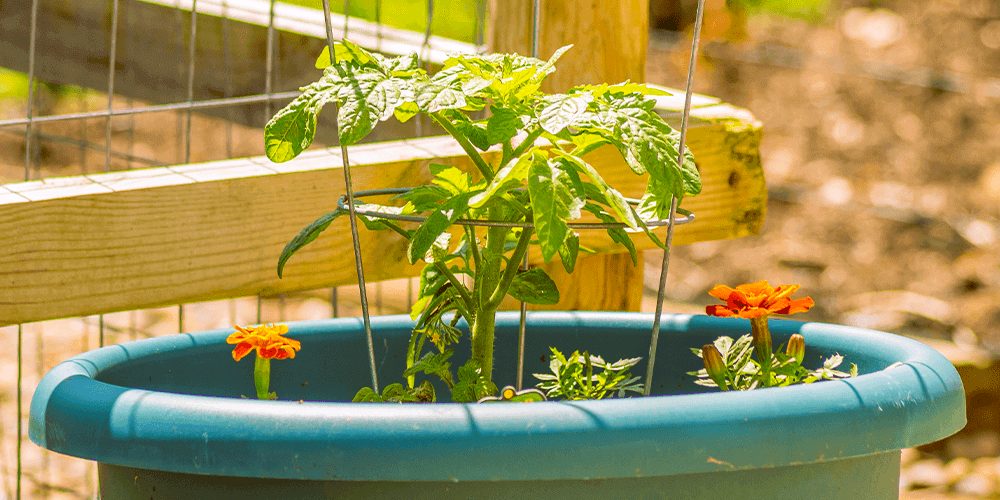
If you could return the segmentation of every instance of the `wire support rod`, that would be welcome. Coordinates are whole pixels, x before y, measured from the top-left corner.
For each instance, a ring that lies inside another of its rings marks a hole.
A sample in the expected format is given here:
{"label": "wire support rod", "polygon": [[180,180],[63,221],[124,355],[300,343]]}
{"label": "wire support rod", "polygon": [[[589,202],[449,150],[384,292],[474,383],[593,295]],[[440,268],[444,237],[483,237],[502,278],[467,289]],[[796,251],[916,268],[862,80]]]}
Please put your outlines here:
{"label": "wire support rod", "polygon": [[[338,137],[343,161],[345,182],[350,215],[350,222],[358,280],[364,328],[366,338],[372,378],[373,389],[376,393],[380,393],[377,378],[377,372],[375,359],[365,281],[356,216],[356,208],[353,200],[352,183],[347,147],[339,139],[339,124],[338,126]],[[328,48],[332,64],[336,64],[336,55],[333,38],[333,30],[330,9],[329,0],[322,0],[326,27]],[[338,110],[336,101],[330,103],[334,108],[333,112],[336,116]]]}
{"label": "wire support rod", "polygon": [[[673,236],[678,199],[672,195],[667,228],[667,234],[664,246],[656,304],[654,315],[644,392],[645,397],[650,395],[657,346],[669,264],[670,252]],[[684,111],[683,111],[678,149],[678,165],[683,165],[685,143],[689,117],[691,108],[693,80],[697,61],[699,41],[704,18],[704,8],[705,0],[699,0],[693,34],[692,46],[686,82]]]}
{"label": "wire support rod", "polygon": [[188,74],[186,118],[186,129],[184,163],[190,163],[191,149],[193,102],[194,83],[195,75],[196,40],[197,30],[197,0],[192,0],[191,17],[191,25],[189,41],[188,68]]}
{"label": "wire support rod", "polygon": [[109,65],[108,72],[108,101],[107,106],[108,114],[105,119],[106,136],[105,159],[105,172],[111,172],[111,138],[112,134],[111,115],[113,104],[115,76],[117,39],[117,31],[119,16],[119,0],[112,1],[112,21],[110,37]]}
{"label": "wire support rod", "polygon": [[4,120],[0,121],[0,127],[45,123],[72,120],[132,115],[146,113],[169,111],[181,111],[189,109],[199,109],[266,102],[269,98],[276,101],[293,99],[301,95],[302,91],[294,90],[269,95],[264,94],[197,101],[156,105],[138,108],[120,109],[115,110],[53,115],[16,119]]}
{"label": "wire support rod", "polygon": [[[27,110],[27,116],[23,123],[27,125],[25,152],[25,159],[24,180],[29,182],[32,150],[32,125],[35,120],[33,119],[35,82],[34,80],[37,31],[37,21],[39,4],[39,0],[33,0],[32,4],[31,19],[31,25],[29,47],[29,60],[28,81],[29,85],[26,110]],[[18,498],[20,498],[20,474],[18,474]]]}
{"label": "wire support rod", "polygon": [[23,422],[22,394],[23,364],[23,326],[19,323],[17,333],[17,387],[16,391],[17,395],[17,436],[16,453],[17,457],[16,462],[16,499],[21,500],[22,458]]}
{"label": "wire support rod", "polygon": [[[526,330],[527,303],[522,300],[519,304],[518,354],[517,362],[516,387],[519,392],[523,387],[523,377],[524,357]],[[540,0],[534,0],[533,5],[532,36],[532,57],[538,59],[538,51],[540,23]],[[526,251],[520,266],[522,270],[528,270],[528,251]]]}
{"label": "wire support rod", "polygon": [[269,19],[266,42],[265,71],[265,95],[269,97],[265,103],[265,116],[269,118],[272,114],[272,101],[270,98],[273,92],[273,73],[275,45],[275,0],[270,1]]}

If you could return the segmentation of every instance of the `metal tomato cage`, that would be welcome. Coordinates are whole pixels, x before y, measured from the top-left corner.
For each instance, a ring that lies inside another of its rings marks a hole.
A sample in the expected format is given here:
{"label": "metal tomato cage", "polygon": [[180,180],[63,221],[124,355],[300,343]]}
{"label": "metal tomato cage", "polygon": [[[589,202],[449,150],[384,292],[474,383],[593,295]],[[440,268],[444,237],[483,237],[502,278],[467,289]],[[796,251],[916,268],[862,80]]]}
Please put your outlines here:
{"label": "metal tomato cage", "polygon": [[[366,286],[356,218],[361,215],[412,222],[422,222],[426,218],[358,210],[355,204],[355,197],[391,194],[398,194],[408,189],[404,188],[361,191],[356,194],[353,190],[348,152],[345,145],[339,144],[343,161],[346,192],[338,202],[338,208],[346,207],[350,215],[350,223],[366,341],[374,392],[379,392]],[[668,220],[646,223],[652,227],[666,226],[667,230],[661,267],[644,389],[644,395],[649,396],[659,332],[674,226],[692,221],[693,215],[677,217],[677,198],[672,196]],[[694,72],[697,60],[700,35],[704,16],[704,0],[698,0],[689,65],[687,72],[684,104],[678,149],[678,164],[683,164],[685,143],[691,106],[691,100]],[[526,332],[526,304],[521,301],[518,349],[517,389],[521,391],[523,383],[524,343]],[[336,58],[329,0],[323,0],[328,49],[331,56],[331,63],[336,64]],[[532,57],[538,58],[540,0],[533,0],[533,13]],[[532,224],[460,219],[455,224],[471,226],[533,227]],[[568,226],[574,229],[594,229],[625,228],[626,224],[573,223]],[[428,18],[433,17],[433,0],[428,0]],[[424,44],[426,48],[430,33],[429,21]],[[527,269],[528,260],[526,254],[521,269]],[[332,101],[333,113],[337,114],[337,103]],[[346,0],[345,13],[350,3]],[[482,32],[481,27],[477,32],[477,36]],[[628,200],[631,204],[637,200]]]}

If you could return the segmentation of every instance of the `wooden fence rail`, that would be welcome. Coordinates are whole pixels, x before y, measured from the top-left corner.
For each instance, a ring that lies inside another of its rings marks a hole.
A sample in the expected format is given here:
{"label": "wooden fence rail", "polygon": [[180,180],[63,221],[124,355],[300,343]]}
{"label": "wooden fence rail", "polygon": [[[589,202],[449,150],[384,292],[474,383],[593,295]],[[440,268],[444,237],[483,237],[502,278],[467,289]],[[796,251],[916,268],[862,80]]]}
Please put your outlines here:
{"label": "wooden fence rail", "polygon": [[[0,186],[0,326],[61,318],[261,294],[266,295],[354,283],[356,279],[347,220],[339,219],[321,237],[291,258],[280,281],[275,272],[277,257],[287,241],[312,220],[331,209],[344,190],[338,149],[315,149],[285,164],[275,164],[262,157],[51,179]],[[701,96],[695,102],[688,144],[697,158],[704,182],[703,194],[685,200],[684,207],[698,214],[695,222],[678,228],[674,244],[747,236],[759,232],[767,202],[759,154],[760,126],[748,112]],[[420,185],[429,181],[429,162],[468,167],[464,153],[449,137],[433,137],[351,147],[350,154],[356,190]],[[392,232],[360,232],[367,277],[372,281],[416,275],[420,269],[405,262],[405,241]],[[641,195],[644,179],[630,172],[617,151],[609,147],[595,151],[587,158],[612,185],[621,186],[625,196]],[[601,230],[581,233],[581,244],[603,253],[621,252]],[[660,99],[659,110],[674,120],[683,101],[681,94]],[[642,235],[633,238],[640,248],[650,248]]]}

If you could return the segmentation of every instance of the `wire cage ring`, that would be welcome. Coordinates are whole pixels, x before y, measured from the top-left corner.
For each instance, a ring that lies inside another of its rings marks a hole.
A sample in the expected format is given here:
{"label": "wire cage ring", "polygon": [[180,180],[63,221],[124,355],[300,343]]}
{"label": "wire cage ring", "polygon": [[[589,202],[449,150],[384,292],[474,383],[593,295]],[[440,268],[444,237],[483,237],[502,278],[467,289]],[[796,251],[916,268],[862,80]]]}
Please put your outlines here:
{"label": "wire cage ring", "polygon": [[[459,218],[453,224],[467,226],[528,228],[534,228],[534,224],[529,222],[513,222],[489,220],[480,220]],[[428,217],[396,214],[361,209],[355,202],[355,214],[369,217],[401,221],[423,223]],[[626,223],[593,223],[581,222],[579,223],[567,223],[568,228],[581,230],[598,229],[632,229]],[[352,193],[355,199],[370,196],[405,194],[414,188],[387,188],[383,189],[363,190]],[[694,214],[688,213],[677,216],[673,224],[678,225],[691,223],[695,218]],[[670,224],[669,220],[645,221],[646,227],[655,227],[666,226]],[[339,209],[347,211],[347,194],[340,196],[337,205]],[[637,205],[641,201],[633,198],[625,198],[625,201],[631,205]]]}

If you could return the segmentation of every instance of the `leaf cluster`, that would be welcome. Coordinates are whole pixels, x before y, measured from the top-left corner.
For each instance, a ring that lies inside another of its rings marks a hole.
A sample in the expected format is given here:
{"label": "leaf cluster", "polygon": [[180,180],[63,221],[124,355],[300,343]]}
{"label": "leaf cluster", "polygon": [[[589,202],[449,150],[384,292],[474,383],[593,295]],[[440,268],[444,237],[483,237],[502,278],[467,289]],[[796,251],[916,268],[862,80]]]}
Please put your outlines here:
{"label": "leaf cluster", "polygon": [[[575,350],[568,358],[555,348],[550,348],[552,352],[550,364],[551,374],[532,374],[542,382],[535,386],[545,392],[548,398],[562,398],[570,400],[601,399],[610,394],[619,397],[624,397],[627,391],[643,393],[643,384],[637,382],[641,377],[631,375],[630,368],[639,362],[641,358],[622,359],[614,363],[607,363],[599,356],[591,355],[586,351],[582,354]],[[595,373],[595,369],[601,371]]]}
{"label": "leaf cluster", "polygon": [[[416,54],[389,58],[366,50],[347,40],[335,44],[333,58],[326,49],[316,62],[324,74],[270,120],[265,128],[265,152],[275,163],[293,159],[313,143],[320,111],[329,103],[336,107],[339,140],[344,146],[358,143],[381,122],[393,118],[405,122],[420,112],[428,116],[456,140],[474,166],[469,172],[454,166],[431,164],[432,183],[414,188],[382,204],[366,203],[355,206],[370,215],[357,215],[367,229],[393,231],[407,242],[407,261],[424,263],[417,300],[410,314],[416,323],[407,352],[406,384],[395,384],[389,393],[361,392],[362,400],[418,400],[417,374],[439,377],[450,387],[454,401],[473,401],[498,392],[488,372],[492,366],[491,352],[458,369],[456,383],[448,359],[461,335],[455,324],[463,318],[471,325],[492,316],[506,295],[533,304],[553,305],[560,300],[555,282],[541,269],[522,270],[518,266],[533,243],[546,263],[558,255],[564,268],[571,273],[581,251],[586,251],[570,224],[586,216],[607,223],[623,223],[623,227],[607,230],[611,238],[625,247],[636,263],[638,254],[628,232],[644,232],[657,246],[664,246],[646,225],[650,220],[667,218],[672,198],[679,200],[701,192],[701,179],[691,153],[678,154],[679,135],[654,110],[655,102],[647,96],[666,93],[635,83],[584,85],[559,94],[546,94],[539,89],[568,45],[544,60],[513,54],[451,55],[434,75],[418,67]],[[614,147],[635,174],[646,176],[646,189],[638,203],[631,203],[584,158],[601,146]],[[569,397],[603,397],[604,392],[635,389],[618,376],[629,367],[598,362],[603,375],[587,376],[583,387],[555,385]],[[277,271],[280,277],[289,258],[349,211],[339,208],[316,219],[289,242],[280,255]],[[371,213],[419,215],[425,219],[416,228]],[[457,222],[472,219],[511,224],[483,229],[467,226],[457,232],[453,228]],[[579,366],[574,353],[565,370],[591,370],[598,356]]]}
{"label": "leaf cluster", "polygon": [[[725,366],[724,378],[729,388],[736,390],[751,390],[764,386],[762,379],[763,375],[758,360],[752,358],[754,352],[751,334],[745,334],[734,341],[730,336],[719,336],[713,343],[722,356]],[[785,353],[783,344],[772,354],[771,381],[770,387],[781,387],[798,384],[807,384],[819,381],[858,376],[857,366],[851,362],[849,373],[837,369],[843,362],[843,356],[835,354],[823,361],[823,366],[813,370],[806,369],[793,357]],[[696,370],[686,374],[698,377],[695,383],[707,387],[719,387],[709,375],[707,369]],[[703,356],[702,349],[692,347],[691,351],[701,359]]]}

